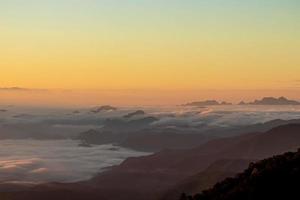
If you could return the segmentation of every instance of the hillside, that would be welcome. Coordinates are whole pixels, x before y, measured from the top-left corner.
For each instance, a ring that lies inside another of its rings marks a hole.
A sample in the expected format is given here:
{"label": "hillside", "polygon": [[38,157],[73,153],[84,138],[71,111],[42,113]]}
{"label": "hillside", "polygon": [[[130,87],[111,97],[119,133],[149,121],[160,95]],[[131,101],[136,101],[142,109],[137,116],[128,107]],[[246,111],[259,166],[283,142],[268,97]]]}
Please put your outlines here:
{"label": "hillside", "polygon": [[195,195],[192,197],[187,197],[184,193],[181,197],[180,200],[230,200],[238,200],[245,199],[249,200],[270,199],[300,199],[300,187],[299,183],[300,177],[300,150],[295,153],[286,153],[282,155],[263,160],[254,164],[250,164],[249,168],[242,173],[237,175],[235,178],[228,178],[217,184],[211,189]]}
{"label": "hillside", "polygon": [[214,186],[218,182],[223,180],[229,177],[234,177],[238,173],[243,171],[248,166],[251,161],[249,160],[236,159],[234,160],[220,160],[213,163],[208,168],[201,172],[195,175],[191,176],[177,184],[173,188],[169,189],[161,199],[162,200],[166,200],[177,199],[181,195],[183,191],[188,194],[195,194],[199,192],[210,188]]}
{"label": "hillside", "polygon": [[[29,200],[42,199],[64,199],[65,195],[70,199],[82,199],[87,200],[96,198],[106,200],[141,200],[155,200],[160,199],[171,189],[185,182],[188,178],[198,177],[200,173],[209,172],[205,176],[213,177],[208,185],[200,185],[195,189],[205,189],[227,176],[239,172],[241,168],[229,170],[229,168],[223,170],[224,174],[211,173],[217,170],[206,170],[216,162],[223,160],[258,160],[289,151],[297,150],[300,145],[300,124],[289,124],[274,128],[268,131],[248,134],[236,137],[220,139],[209,142],[197,148],[186,150],[165,150],[152,155],[136,158],[129,158],[120,165],[97,175],[92,179],[86,182],[71,184],[48,184],[35,187],[31,190],[22,191],[21,196],[27,195]],[[25,199],[17,196],[21,193],[14,193],[10,199]],[[246,167],[247,163],[243,165]],[[48,195],[51,194],[53,198]]]}

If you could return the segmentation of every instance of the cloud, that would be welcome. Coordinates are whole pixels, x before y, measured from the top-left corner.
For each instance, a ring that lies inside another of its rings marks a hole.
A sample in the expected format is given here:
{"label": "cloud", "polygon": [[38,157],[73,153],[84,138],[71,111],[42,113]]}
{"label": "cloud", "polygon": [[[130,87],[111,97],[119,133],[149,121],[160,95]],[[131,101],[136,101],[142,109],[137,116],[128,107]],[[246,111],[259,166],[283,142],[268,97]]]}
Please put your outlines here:
{"label": "cloud", "polygon": [[[51,141],[47,140],[43,141],[27,140],[0,140],[0,181],[13,182],[46,182],[50,181],[61,182],[70,182],[83,180],[91,178],[95,174],[107,167],[118,164],[128,157],[144,155],[144,153],[134,151],[122,148],[113,149],[111,145],[104,145],[94,146],[90,148],[78,147],[78,141],[70,140]],[[234,106],[228,107],[215,107],[202,109],[196,108],[184,108],[180,107],[160,108],[142,108],[149,116],[153,116],[159,119],[151,124],[151,130],[160,130],[163,128],[174,127],[183,134],[189,132],[188,130],[195,130],[200,132],[208,127],[217,127],[246,125],[264,122],[276,119],[293,119],[300,118],[300,108],[294,107],[266,107],[246,106],[244,107]],[[11,114],[13,117],[16,113],[21,113],[28,112],[32,116],[23,118],[9,118],[7,113],[1,116],[5,122],[15,126],[24,134],[25,127],[29,126],[30,130],[38,130],[39,136],[44,131],[48,131],[53,134],[49,126],[64,131],[58,131],[58,134],[66,134],[66,132],[74,129],[78,132],[81,128],[89,129],[98,123],[100,127],[102,122],[107,118],[122,117],[126,114],[137,110],[137,108],[121,109],[115,112],[103,113],[98,115],[90,114],[89,109],[85,109],[80,110],[80,114],[72,115],[65,115],[71,110],[62,110],[53,112],[53,110],[37,110],[33,111],[12,109]],[[42,126],[46,121],[48,126]]]}
{"label": "cloud", "polygon": [[30,88],[14,87],[0,87],[0,91],[15,92],[32,92],[36,91],[37,92],[42,92],[47,91],[49,90],[43,89],[36,89]]}
{"label": "cloud", "polygon": [[29,90],[27,88],[15,87],[0,87],[0,90],[9,91],[20,91]]}
{"label": "cloud", "polygon": [[[78,141],[67,140],[61,141],[46,141],[24,140],[0,140],[0,150],[1,154],[0,159],[0,182],[51,182],[55,181],[62,182],[71,182],[89,179],[90,178],[97,173],[107,167],[118,164],[128,157],[145,155],[145,153],[138,152],[122,148],[112,149],[113,145],[104,145],[94,146],[90,148],[78,147]],[[11,152],[14,152],[13,156]]]}
{"label": "cloud", "polygon": [[211,108],[207,108],[203,110],[199,110],[195,108],[195,110],[181,110],[177,112],[172,111],[173,116],[164,115],[160,115],[159,120],[151,124],[155,127],[166,127],[170,126],[175,127],[192,127],[196,128],[200,132],[204,129],[208,127],[225,127],[246,125],[266,122],[271,120],[278,119],[282,119],[287,120],[300,118],[300,108],[291,108],[287,107],[283,108],[282,107],[278,108],[262,107],[258,108],[254,106],[250,107],[239,108],[239,107],[232,106],[228,108],[217,107]]}

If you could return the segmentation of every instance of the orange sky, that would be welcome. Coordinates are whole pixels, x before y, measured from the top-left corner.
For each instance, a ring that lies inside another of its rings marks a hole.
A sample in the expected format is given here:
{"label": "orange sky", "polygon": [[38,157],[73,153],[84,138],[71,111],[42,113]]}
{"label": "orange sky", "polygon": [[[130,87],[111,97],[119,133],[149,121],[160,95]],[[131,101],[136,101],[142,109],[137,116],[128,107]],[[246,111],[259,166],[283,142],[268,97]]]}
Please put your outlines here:
{"label": "orange sky", "polygon": [[298,91],[294,90],[217,90],[139,90],[112,90],[94,91],[90,90],[81,91],[77,90],[73,91],[69,90],[63,90],[35,91],[0,91],[0,105],[20,105],[62,107],[81,107],[105,105],[126,106],[137,106],[141,105],[150,106],[168,105],[170,106],[183,104],[189,102],[210,99],[214,99],[220,101],[226,101],[234,103],[238,103],[242,100],[247,101],[252,101],[255,99],[259,99],[265,96],[275,96],[273,97],[285,96],[292,99],[300,100]]}
{"label": "orange sky", "polygon": [[[102,1],[73,1],[70,5],[70,0],[52,1],[29,0],[24,3],[15,0],[0,2],[0,61],[0,87],[18,87],[55,90],[55,96],[46,94],[22,92],[14,93],[0,92],[1,102],[25,102],[33,104],[43,101],[55,104],[62,104],[69,101],[73,94],[61,94],[56,90],[77,90],[74,101],[81,104],[92,103],[92,98],[106,102],[121,102],[120,97],[125,104],[178,102],[198,98],[216,98],[235,101],[242,98],[257,98],[268,95],[300,98],[300,36],[300,2],[295,0],[262,2],[258,0],[249,1],[221,0],[203,1],[189,0],[188,2],[175,0],[171,1],[146,0]],[[77,96],[84,90],[86,97]],[[133,95],[129,91],[136,91],[138,98]],[[91,92],[91,90],[111,91],[107,92]]]}

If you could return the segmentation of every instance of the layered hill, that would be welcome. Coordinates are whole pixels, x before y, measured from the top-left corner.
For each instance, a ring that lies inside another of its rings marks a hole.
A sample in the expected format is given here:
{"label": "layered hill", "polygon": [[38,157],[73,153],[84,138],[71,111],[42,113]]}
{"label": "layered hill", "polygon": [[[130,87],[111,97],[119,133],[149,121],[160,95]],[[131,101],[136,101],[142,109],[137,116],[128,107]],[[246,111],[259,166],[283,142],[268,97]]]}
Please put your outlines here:
{"label": "layered hill", "polygon": [[182,195],[180,199],[183,200],[223,200],[236,200],[245,199],[249,200],[272,199],[300,199],[300,187],[299,183],[300,177],[300,150],[295,153],[286,153],[282,155],[263,160],[254,164],[252,163],[243,173],[239,174],[234,178],[229,178],[217,184],[211,189],[202,192],[193,196]]}
{"label": "layered hill", "polygon": [[[300,145],[300,124],[290,124],[277,127],[265,132],[260,132],[248,134],[236,137],[220,139],[212,141],[193,149],[187,150],[165,150],[152,155],[136,158],[129,158],[120,165],[96,176],[92,179],[86,182],[70,184],[46,184],[37,186],[29,190],[27,189],[23,191],[10,193],[9,200],[14,199],[25,199],[18,196],[19,194],[29,200],[42,199],[46,200],[55,199],[82,199],[87,200],[91,199],[114,200],[154,200],[164,198],[169,191],[178,186],[184,185],[183,189],[186,189],[186,180],[196,180],[197,186],[191,189],[190,191],[206,189],[218,181],[221,181],[224,177],[238,172],[252,160],[262,159],[289,151],[295,151]],[[218,169],[216,162],[224,162],[224,169]],[[202,183],[206,180],[210,180],[208,185]],[[200,173],[203,179],[197,182]],[[170,193],[168,197],[173,197]],[[239,162],[243,162],[240,166]]]}
{"label": "layered hill", "polygon": [[230,137],[247,133],[265,132],[277,126],[295,123],[300,123],[300,119],[290,120],[273,120],[268,122],[249,125],[229,127],[218,127],[212,128],[208,126],[206,130],[203,126],[203,131],[195,130],[172,128],[147,128],[148,124],[153,122],[154,118],[142,117],[139,119],[134,119],[129,121],[111,120],[106,125],[108,129],[103,131],[95,130],[91,130],[83,133],[77,138],[86,143],[93,144],[103,144],[112,143],[137,150],[143,151],[156,152],[166,149],[190,149],[195,148],[205,143],[210,140],[223,137]]}

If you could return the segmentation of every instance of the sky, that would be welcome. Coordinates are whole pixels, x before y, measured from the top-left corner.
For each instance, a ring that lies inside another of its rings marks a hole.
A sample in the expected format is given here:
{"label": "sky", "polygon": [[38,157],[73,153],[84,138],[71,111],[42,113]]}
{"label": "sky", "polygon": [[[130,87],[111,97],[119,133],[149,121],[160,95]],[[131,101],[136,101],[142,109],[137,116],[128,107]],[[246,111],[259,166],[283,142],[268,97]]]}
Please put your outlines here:
{"label": "sky", "polygon": [[[193,94],[192,98],[207,98],[216,96],[210,91],[221,91],[225,99],[230,99],[234,93],[234,98],[241,97],[251,91],[247,98],[268,94],[280,96],[284,95],[300,99],[300,68],[300,0],[275,0],[269,1],[251,0],[109,0],[0,0],[0,88],[15,87],[48,90],[112,91],[114,95],[108,95],[106,102],[123,96],[124,90],[139,93],[139,99],[156,98],[155,102],[169,102],[174,96],[183,101],[182,95]],[[33,103],[41,100],[26,98],[18,93],[14,95],[1,92],[0,96],[8,101],[24,99]],[[132,100],[134,95],[125,102],[139,103]],[[195,91],[202,91],[203,95],[196,96]],[[168,98],[162,97],[161,93],[169,94]],[[100,100],[103,92],[96,95]],[[71,98],[65,94],[64,99]],[[227,93],[223,91],[235,91]]]}

